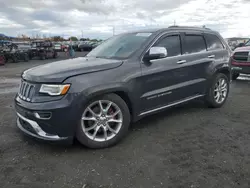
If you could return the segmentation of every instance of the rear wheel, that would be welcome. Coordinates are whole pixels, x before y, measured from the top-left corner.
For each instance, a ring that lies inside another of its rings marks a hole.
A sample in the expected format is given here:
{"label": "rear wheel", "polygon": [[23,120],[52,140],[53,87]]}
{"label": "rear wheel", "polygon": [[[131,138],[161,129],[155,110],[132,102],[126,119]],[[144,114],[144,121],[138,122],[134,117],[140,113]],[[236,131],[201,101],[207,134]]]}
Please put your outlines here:
{"label": "rear wheel", "polygon": [[226,101],[228,96],[229,90],[229,80],[228,78],[225,74],[219,73],[217,74],[216,74],[213,81],[212,80],[212,84],[208,90],[206,95],[206,99],[205,100],[209,107],[218,108],[222,106]]}
{"label": "rear wheel", "polygon": [[58,54],[56,51],[54,51],[53,56],[53,58],[57,58]]}
{"label": "rear wheel", "polygon": [[130,115],[129,110],[125,102],[118,95],[112,94],[108,94],[96,98],[87,104],[83,110],[82,115],[77,128],[76,136],[80,143],[90,148],[103,148],[108,147],[114,145],[120,141],[126,134],[128,130],[130,123]]}
{"label": "rear wheel", "polygon": [[25,53],[24,56],[24,61],[27,62],[29,61],[29,55]]}
{"label": "rear wheel", "polygon": [[42,54],[40,57],[41,60],[45,60],[46,58],[46,54]]}

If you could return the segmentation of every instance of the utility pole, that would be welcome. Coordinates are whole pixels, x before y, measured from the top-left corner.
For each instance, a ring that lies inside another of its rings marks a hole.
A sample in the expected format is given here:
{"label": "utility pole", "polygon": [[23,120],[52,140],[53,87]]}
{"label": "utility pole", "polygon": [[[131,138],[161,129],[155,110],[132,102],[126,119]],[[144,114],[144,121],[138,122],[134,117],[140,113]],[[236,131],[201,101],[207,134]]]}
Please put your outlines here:
{"label": "utility pole", "polygon": [[176,26],[176,20],[174,20],[174,26]]}
{"label": "utility pole", "polygon": [[113,37],[115,34],[115,26],[113,26]]}
{"label": "utility pole", "polygon": [[83,31],[81,29],[81,33],[83,39]]}

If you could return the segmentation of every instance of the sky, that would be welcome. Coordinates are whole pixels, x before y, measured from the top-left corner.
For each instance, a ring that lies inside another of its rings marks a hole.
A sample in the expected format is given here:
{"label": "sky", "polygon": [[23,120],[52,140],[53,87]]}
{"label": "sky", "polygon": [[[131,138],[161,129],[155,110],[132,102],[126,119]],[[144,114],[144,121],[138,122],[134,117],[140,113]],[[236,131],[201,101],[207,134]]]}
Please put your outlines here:
{"label": "sky", "polygon": [[0,0],[0,32],[10,36],[15,36],[23,34],[30,36],[36,36],[36,34],[51,36],[60,35],[66,38],[72,36],[104,39],[119,33],[147,28],[158,28],[167,27],[174,24],[188,26],[200,26],[204,25],[221,33],[223,37],[250,37],[250,0],[125,0],[57,0]]}

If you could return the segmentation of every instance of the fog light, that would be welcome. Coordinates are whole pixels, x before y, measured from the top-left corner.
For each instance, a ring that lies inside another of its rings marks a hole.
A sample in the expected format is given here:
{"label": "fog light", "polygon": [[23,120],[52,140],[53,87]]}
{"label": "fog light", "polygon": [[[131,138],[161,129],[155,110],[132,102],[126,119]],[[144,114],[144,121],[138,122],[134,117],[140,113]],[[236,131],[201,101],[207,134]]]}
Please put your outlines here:
{"label": "fog light", "polygon": [[35,112],[34,114],[37,119],[47,120],[51,118],[52,114],[51,112]]}

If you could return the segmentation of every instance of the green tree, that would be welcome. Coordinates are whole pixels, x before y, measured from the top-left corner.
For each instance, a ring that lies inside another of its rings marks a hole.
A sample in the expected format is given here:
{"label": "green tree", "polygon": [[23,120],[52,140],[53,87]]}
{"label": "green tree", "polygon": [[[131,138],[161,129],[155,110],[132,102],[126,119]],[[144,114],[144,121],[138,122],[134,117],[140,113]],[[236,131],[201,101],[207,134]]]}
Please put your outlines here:
{"label": "green tree", "polygon": [[60,36],[56,36],[52,37],[52,40],[56,42],[59,41],[64,41],[64,39]]}
{"label": "green tree", "polygon": [[74,41],[78,41],[78,38],[74,36],[72,36],[68,39]]}

